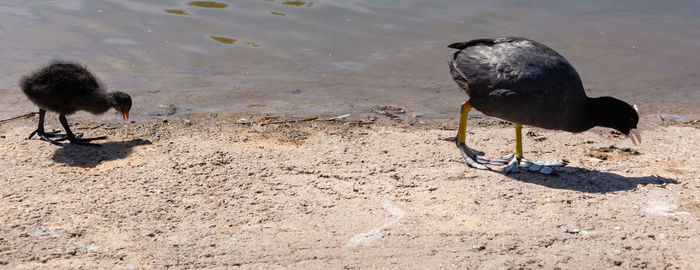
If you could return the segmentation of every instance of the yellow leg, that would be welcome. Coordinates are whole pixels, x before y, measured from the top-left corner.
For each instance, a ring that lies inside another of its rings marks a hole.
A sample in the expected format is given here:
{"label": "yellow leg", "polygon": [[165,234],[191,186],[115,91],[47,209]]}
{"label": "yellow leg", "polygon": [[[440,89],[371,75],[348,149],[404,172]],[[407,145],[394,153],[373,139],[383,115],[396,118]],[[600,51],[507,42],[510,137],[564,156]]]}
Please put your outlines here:
{"label": "yellow leg", "polygon": [[521,158],[523,158],[522,141],[522,125],[516,123],[515,126],[516,139],[515,150],[516,157]]}
{"label": "yellow leg", "polygon": [[467,101],[462,104],[458,132],[458,143],[464,144],[466,139],[466,130],[467,124],[468,114],[471,109],[471,104]]}
{"label": "yellow leg", "polygon": [[492,160],[480,157],[484,155],[484,153],[477,150],[472,149],[467,146],[465,142],[466,138],[466,133],[468,114],[472,107],[468,101],[463,103],[461,109],[459,126],[458,131],[456,144],[467,164],[472,167],[479,169],[487,170],[489,168],[481,164],[504,165],[505,162],[498,160]]}

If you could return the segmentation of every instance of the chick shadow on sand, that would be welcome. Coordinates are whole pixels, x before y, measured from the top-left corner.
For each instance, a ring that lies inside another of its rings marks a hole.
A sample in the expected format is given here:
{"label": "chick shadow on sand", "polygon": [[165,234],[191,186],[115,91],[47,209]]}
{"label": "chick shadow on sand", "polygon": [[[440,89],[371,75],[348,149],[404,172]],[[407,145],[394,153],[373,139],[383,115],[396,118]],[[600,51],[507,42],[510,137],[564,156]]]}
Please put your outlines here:
{"label": "chick shadow on sand", "polygon": [[554,169],[558,173],[551,175],[545,175],[533,172],[523,172],[506,174],[506,176],[519,181],[535,184],[555,189],[564,189],[588,193],[608,193],[618,191],[635,190],[638,186],[672,184],[678,184],[678,181],[664,177],[656,176],[627,177],[613,173],[591,170],[583,168],[566,166],[566,167]]}
{"label": "chick shadow on sand", "polygon": [[120,159],[128,157],[132,152],[133,147],[152,144],[149,140],[135,139],[134,140],[118,142],[109,142],[101,144],[101,147],[79,145],[68,143],[55,151],[52,160],[58,163],[62,163],[70,166],[88,168],[94,168],[102,162]]}

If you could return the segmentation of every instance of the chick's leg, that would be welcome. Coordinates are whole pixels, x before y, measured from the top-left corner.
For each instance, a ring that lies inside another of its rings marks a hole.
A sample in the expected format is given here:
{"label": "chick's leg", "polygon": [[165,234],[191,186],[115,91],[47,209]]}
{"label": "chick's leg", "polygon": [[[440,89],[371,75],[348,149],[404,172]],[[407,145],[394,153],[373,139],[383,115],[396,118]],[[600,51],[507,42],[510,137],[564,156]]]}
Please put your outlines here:
{"label": "chick's leg", "polygon": [[47,110],[41,109],[39,111],[39,121],[37,129],[30,134],[27,139],[31,139],[35,134],[38,135],[41,140],[47,141],[53,143],[51,144],[62,145],[55,140],[49,139],[52,138],[63,138],[67,135],[63,134],[59,134],[59,130],[48,132],[46,132],[44,128],[44,122],[46,111]]}
{"label": "chick's leg", "polygon": [[66,118],[64,114],[60,114],[59,119],[64,128],[66,132],[66,139],[72,143],[74,144],[94,146],[102,146],[98,144],[90,143],[90,142],[94,140],[100,140],[108,138],[105,136],[96,137],[92,138],[82,138],[82,134],[76,137],[70,129]]}

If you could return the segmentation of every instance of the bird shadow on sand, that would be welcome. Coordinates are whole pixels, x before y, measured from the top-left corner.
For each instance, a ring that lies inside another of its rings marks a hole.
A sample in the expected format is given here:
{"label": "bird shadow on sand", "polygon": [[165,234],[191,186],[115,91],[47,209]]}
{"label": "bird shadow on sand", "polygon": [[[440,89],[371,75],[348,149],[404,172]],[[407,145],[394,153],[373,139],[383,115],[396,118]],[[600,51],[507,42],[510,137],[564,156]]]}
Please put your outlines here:
{"label": "bird shadow on sand", "polygon": [[93,168],[100,164],[101,162],[115,160],[124,158],[130,155],[133,147],[152,144],[149,140],[135,139],[128,141],[103,143],[101,147],[79,145],[68,143],[56,150],[52,158],[53,161],[71,166],[87,168]]}
{"label": "bird shadow on sand", "polygon": [[596,171],[583,168],[566,166],[566,167],[556,169],[557,173],[554,175],[547,175],[531,172],[523,172],[506,174],[506,176],[519,181],[540,185],[551,188],[558,189],[565,189],[588,193],[606,193],[636,189],[638,186],[670,184],[679,184],[676,180],[663,177],[655,176],[627,177],[613,173]]}

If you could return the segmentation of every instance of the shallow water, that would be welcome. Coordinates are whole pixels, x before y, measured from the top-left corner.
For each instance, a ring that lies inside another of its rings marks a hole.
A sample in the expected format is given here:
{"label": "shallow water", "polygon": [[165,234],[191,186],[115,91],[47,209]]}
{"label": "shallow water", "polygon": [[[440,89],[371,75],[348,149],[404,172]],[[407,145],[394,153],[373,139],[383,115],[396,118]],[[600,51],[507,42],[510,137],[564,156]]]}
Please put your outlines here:
{"label": "shallow water", "polygon": [[[307,115],[319,113],[329,114],[364,113],[373,105],[394,105],[427,118],[456,117],[460,104],[467,97],[451,80],[446,62],[451,50],[445,47],[448,43],[476,38],[506,36],[525,36],[546,44],[563,54],[579,71],[589,96],[611,95],[641,106],[646,112],[700,115],[700,16],[700,1],[564,1],[354,0],[283,1],[279,0],[218,1],[214,3],[165,0],[40,0],[18,1],[11,0],[0,3],[0,29],[3,35],[0,58],[3,67],[0,71],[0,120],[36,109],[17,88],[17,83],[22,76],[55,58],[75,60],[88,65],[109,88],[124,90],[132,94],[135,104],[131,114],[136,120],[149,118],[169,104],[176,104],[179,113],[196,112],[248,112]],[[102,118],[119,120],[118,116],[108,114]]]}

